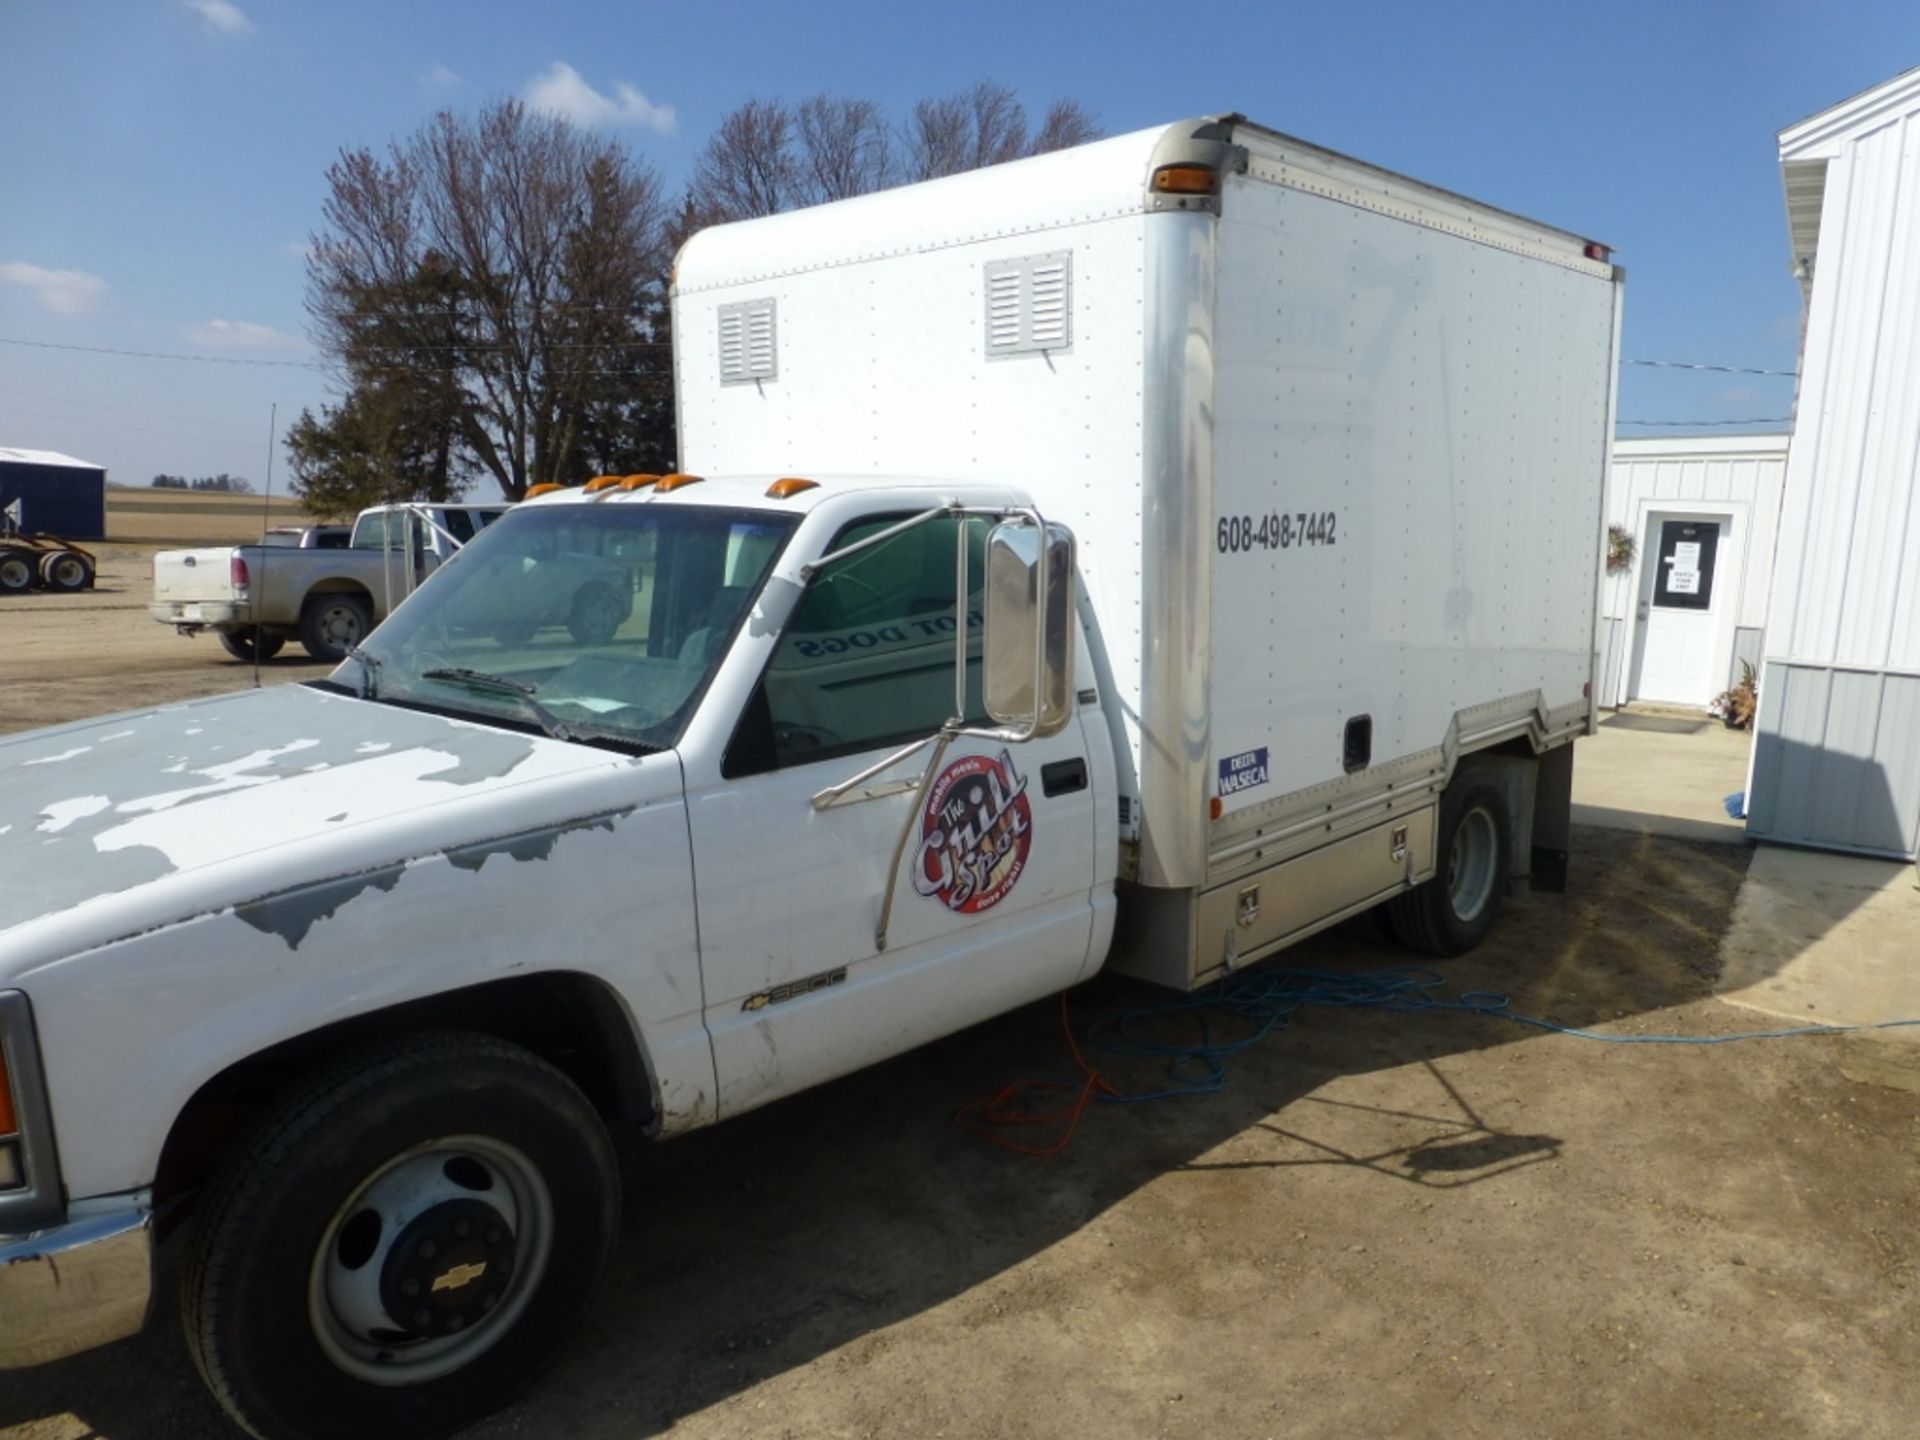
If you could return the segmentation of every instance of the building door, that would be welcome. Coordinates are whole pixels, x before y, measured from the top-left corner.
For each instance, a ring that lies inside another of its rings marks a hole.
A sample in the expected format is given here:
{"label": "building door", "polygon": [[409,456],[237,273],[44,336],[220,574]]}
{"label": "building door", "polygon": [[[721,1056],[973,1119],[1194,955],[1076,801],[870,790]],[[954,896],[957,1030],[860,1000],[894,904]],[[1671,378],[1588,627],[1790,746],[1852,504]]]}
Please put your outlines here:
{"label": "building door", "polygon": [[1723,686],[1716,662],[1720,624],[1720,552],[1725,532],[1731,528],[1725,517],[1706,518],[1655,514],[1649,517],[1639,593],[1635,677],[1631,692],[1634,699],[1704,707]]}

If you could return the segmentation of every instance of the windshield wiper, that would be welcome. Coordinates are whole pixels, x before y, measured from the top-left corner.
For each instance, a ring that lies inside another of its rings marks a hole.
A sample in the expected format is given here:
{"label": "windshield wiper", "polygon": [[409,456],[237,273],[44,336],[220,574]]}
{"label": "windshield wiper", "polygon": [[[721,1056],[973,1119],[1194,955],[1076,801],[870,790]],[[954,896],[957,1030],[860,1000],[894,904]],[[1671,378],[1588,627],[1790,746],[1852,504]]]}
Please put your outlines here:
{"label": "windshield wiper", "polygon": [[505,677],[464,667],[434,668],[421,673],[423,679],[455,682],[476,690],[507,695],[519,700],[536,718],[542,729],[549,737],[565,741],[572,741],[578,738],[570,727],[556,716],[536,698],[536,687]]}

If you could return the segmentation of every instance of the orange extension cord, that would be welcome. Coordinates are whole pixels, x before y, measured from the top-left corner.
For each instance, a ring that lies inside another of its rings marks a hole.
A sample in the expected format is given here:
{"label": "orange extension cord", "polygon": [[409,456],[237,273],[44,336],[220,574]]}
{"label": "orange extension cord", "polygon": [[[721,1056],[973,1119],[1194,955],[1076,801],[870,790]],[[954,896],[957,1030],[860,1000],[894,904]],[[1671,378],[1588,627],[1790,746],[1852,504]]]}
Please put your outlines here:
{"label": "orange extension cord", "polygon": [[[1022,1155],[1044,1157],[1062,1153],[1072,1142],[1084,1113],[1102,1094],[1119,1099],[1121,1092],[1104,1080],[1085,1058],[1072,1031],[1066,991],[1060,994],[1060,1014],[1067,1045],[1085,1077],[1081,1084],[1055,1080],[1025,1079],[1014,1081],[990,1097],[972,1100],[961,1106],[954,1118],[957,1127],[1001,1148]],[[1028,1091],[1066,1091],[1076,1097],[1065,1110],[1033,1111],[1018,1103]],[[1003,1132],[1022,1126],[1061,1126],[1061,1132],[1050,1144],[1026,1144]]]}

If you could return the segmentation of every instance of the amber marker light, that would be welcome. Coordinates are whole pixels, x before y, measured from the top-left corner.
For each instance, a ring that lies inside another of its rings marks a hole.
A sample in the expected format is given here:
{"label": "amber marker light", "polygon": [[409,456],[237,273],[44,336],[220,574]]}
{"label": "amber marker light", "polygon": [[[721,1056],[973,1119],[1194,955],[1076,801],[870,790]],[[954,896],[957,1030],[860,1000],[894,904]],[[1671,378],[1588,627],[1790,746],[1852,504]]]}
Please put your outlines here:
{"label": "amber marker light", "polygon": [[585,484],[584,489],[586,493],[591,494],[612,488],[622,483],[623,477],[614,475],[601,475],[593,478]]}
{"label": "amber marker light", "polygon": [[1192,164],[1170,164],[1159,167],[1153,174],[1151,188],[1160,193],[1190,195],[1211,195],[1219,193],[1220,179],[1218,171],[1212,166]]}
{"label": "amber marker light", "polygon": [[635,491],[656,485],[661,477],[655,474],[634,474],[624,477],[620,482],[620,488],[624,491]]}
{"label": "amber marker light", "polygon": [[787,499],[818,487],[818,482],[798,477],[784,477],[774,481],[765,493],[768,498]]}
{"label": "amber marker light", "polygon": [[656,493],[668,493],[693,484],[701,483],[704,477],[681,473],[674,473],[663,476],[656,484]]}
{"label": "amber marker light", "polygon": [[543,482],[529,487],[523,498],[530,499],[549,493],[561,490],[566,488],[557,482]]}
{"label": "amber marker light", "polygon": [[1210,819],[1217,822],[1223,815],[1223,803],[1222,798],[1216,795],[1210,799],[1209,806]]}

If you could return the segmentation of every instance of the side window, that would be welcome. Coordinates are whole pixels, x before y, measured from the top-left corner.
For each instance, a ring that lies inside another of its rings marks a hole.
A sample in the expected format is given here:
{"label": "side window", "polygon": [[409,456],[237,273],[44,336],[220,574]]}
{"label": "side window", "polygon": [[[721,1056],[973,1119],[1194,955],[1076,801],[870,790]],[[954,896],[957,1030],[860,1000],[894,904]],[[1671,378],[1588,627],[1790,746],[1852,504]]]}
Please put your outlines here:
{"label": "side window", "polygon": [[455,509],[442,511],[442,519],[444,527],[453,538],[464,544],[472,539],[475,533],[472,512]]}
{"label": "side window", "polygon": [[[817,575],[797,606],[730,746],[724,770],[730,777],[851,754],[929,736],[951,717],[954,706],[956,542],[965,523],[969,555],[967,719],[985,718],[979,699],[980,617],[986,526],[980,519],[930,521]],[[836,538],[836,546],[852,543],[905,517],[889,517],[861,523]]]}
{"label": "side window", "polygon": [[389,512],[378,512],[362,516],[357,522],[351,534],[351,548],[378,550],[386,548]]}

